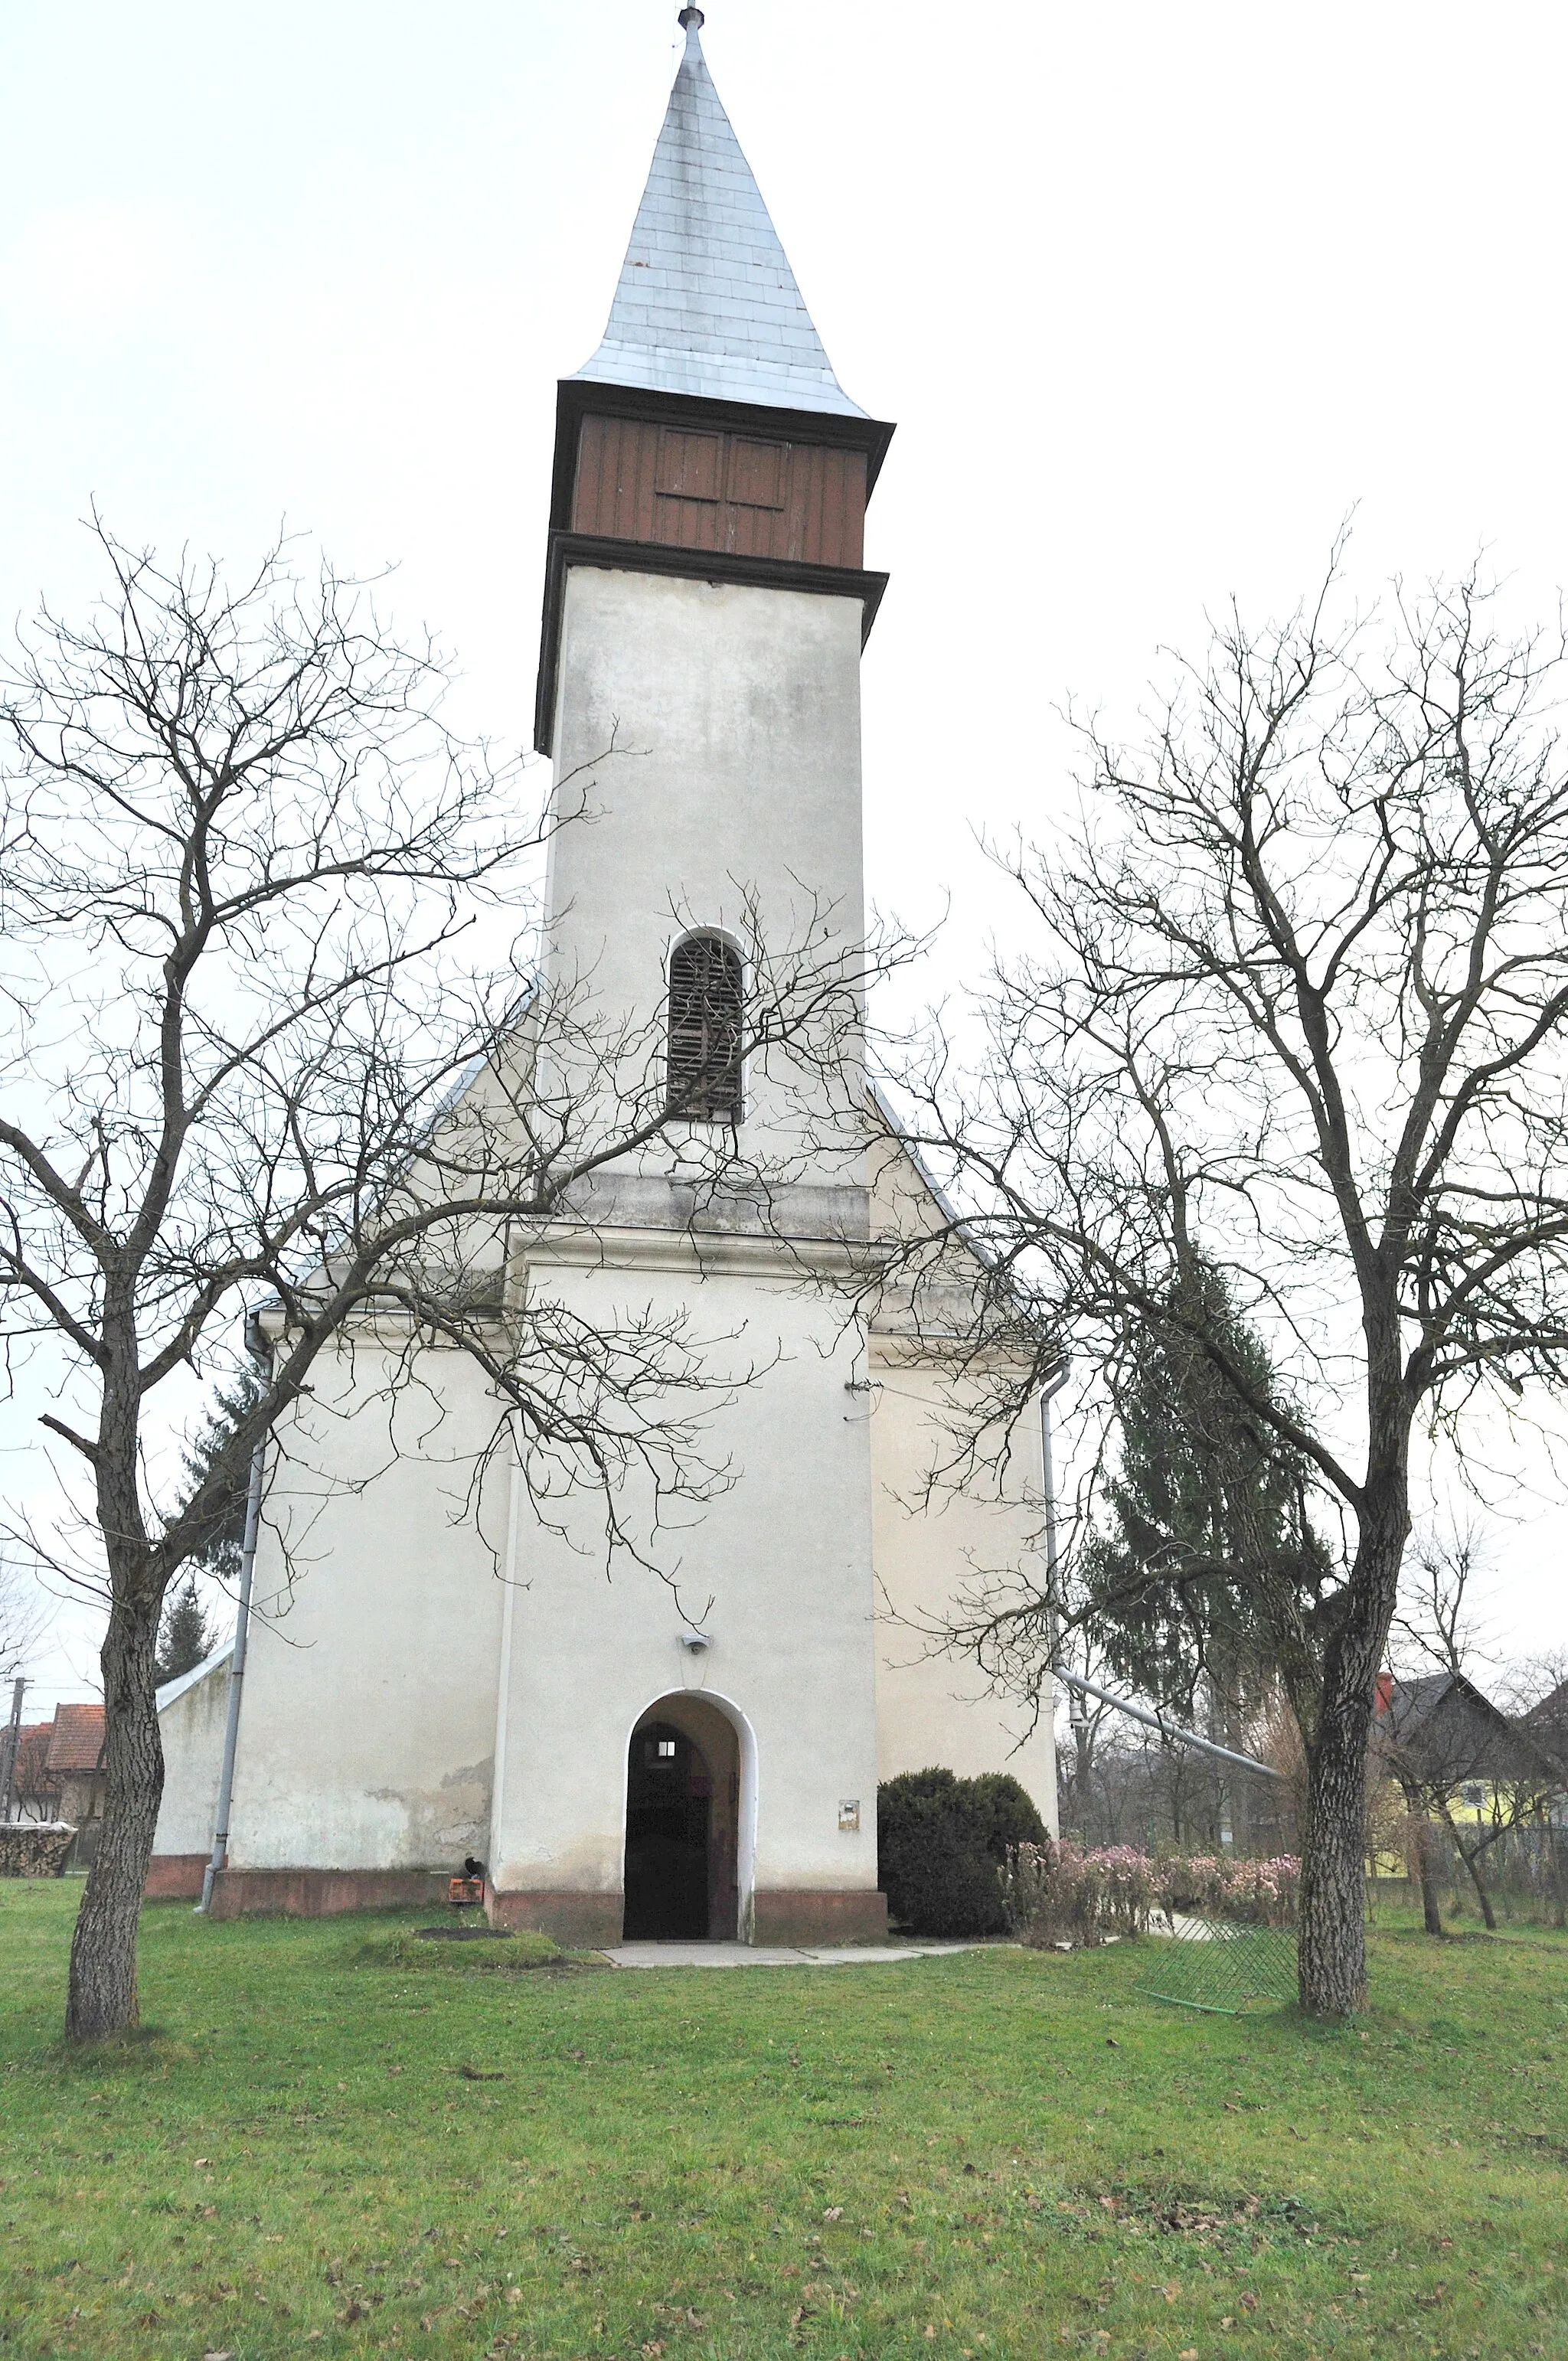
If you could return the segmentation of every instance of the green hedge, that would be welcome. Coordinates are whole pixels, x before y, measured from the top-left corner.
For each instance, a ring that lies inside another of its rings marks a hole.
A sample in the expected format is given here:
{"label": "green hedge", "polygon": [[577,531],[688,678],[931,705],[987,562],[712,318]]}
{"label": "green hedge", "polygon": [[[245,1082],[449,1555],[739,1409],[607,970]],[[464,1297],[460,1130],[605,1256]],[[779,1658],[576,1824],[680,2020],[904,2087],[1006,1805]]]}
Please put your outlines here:
{"label": "green hedge", "polygon": [[1021,1844],[1043,1842],[1047,1832],[1033,1801],[1015,1779],[999,1773],[964,1780],[947,1769],[934,1767],[883,1782],[878,1791],[879,1878],[894,1921],[910,1933],[959,1937],[1002,1933],[1006,1925],[1000,1873],[1010,1850]]}

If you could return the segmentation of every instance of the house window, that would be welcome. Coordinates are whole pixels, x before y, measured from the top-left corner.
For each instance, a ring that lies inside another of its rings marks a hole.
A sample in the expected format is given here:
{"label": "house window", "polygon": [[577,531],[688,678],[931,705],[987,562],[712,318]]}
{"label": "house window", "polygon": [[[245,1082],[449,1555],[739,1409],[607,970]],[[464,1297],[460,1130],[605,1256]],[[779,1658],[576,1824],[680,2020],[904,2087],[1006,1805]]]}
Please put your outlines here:
{"label": "house window", "polygon": [[741,1069],[743,974],[740,954],[719,936],[699,932],[678,942],[670,957],[669,973],[667,1052],[667,1084],[670,1113],[694,1120],[737,1124],[742,1115]]}

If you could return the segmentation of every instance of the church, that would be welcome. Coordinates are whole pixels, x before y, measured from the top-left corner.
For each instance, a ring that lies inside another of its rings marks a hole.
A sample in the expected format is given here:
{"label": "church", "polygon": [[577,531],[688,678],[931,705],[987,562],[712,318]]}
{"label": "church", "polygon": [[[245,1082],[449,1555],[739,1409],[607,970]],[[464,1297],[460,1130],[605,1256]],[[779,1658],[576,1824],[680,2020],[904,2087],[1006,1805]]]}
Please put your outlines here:
{"label": "church", "polygon": [[[608,1568],[515,1480],[488,1532],[453,1515],[450,1484],[419,1450],[389,1454],[367,1356],[345,1338],[321,1387],[337,1394],[329,1464],[309,1422],[279,1436],[263,1503],[225,1865],[214,1884],[213,1913],[327,1911],[431,1901],[468,1855],[483,1860],[490,1920],[592,1947],[660,1937],[806,1944],[878,1938],[888,1924],[877,1866],[877,1782],[927,1765],[1014,1774],[1056,1825],[1052,1725],[920,1639],[982,1569],[1025,1566],[1040,1545],[1039,1465],[928,1496],[954,1387],[938,1339],[888,1305],[850,1309],[831,1280],[843,1247],[948,1218],[845,1043],[846,1086],[864,1122],[801,1171],[763,1227],[695,1239],[678,1169],[648,1154],[603,1178],[610,1213],[584,1253],[565,1228],[532,1246],[527,1283],[580,1320],[614,1322],[628,1298],[678,1312],[699,1287],[706,1331],[750,1339],[758,1371],[721,1412],[729,1478],[680,1533],[680,1586],[635,1563]],[[860,664],[886,578],[864,566],[865,512],[893,434],[839,387],[703,57],[700,9],[685,7],[683,52],[601,345],[559,391],[535,729],[561,796],[614,737],[637,753],[598,773],[593,823],[552,837],[542,961],[592,977],[601,1005],[667,1023],[673,1072],[685,1015],[740,972],[744,912],[829,912],[846,942],[863,930]],[[196,1894],[213,1845],[231,1662],[226,1649],[159,1693],[167,1776],[148,1893]],[[451,1351],[431,1356],[447,1437],[485,1433],[495,1410],[477,1364]],[[740,1077],[727,1103],[690,1111],[743,1130],[781,1119]],[[309,1508],[308,1565],[289,1542]]]}

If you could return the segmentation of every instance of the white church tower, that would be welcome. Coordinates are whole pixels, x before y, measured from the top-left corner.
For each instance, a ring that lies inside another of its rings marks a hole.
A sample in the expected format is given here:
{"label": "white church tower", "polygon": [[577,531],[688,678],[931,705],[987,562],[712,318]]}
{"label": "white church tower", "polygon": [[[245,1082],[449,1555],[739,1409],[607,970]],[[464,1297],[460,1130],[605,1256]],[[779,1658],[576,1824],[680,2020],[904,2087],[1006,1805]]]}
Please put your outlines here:
{"label": "white church tower", "polygon": [[[454,1527],[449,1491],[416,1455],[380,1465],[384,1415],[337,1421],[339,1465],[312,1496],[309,1572],[291,1583],[280,1481],[258,1557],[257,1596],[280,1609],[253,1626],[227,1854],[213,1907],[311,1911],[429,1899],[468,1852],[484,1856],[491,1917],[591,1945],[661,1936],[806,1943],[883,1934],[875,1832],[877,1780],[929,1765],[1017,1775],[1055,1824],[1051,1721],[992,1693],[972,1667],[924,1650],[915,1627],[945,1617],[976,1568],[1024,1562],[1036,1545],[1039,1495],[1022,1477],[913,1513],[941,1438],[948,1378],[930,1345],[891,1310],[868,1328],[836,1282],[874,1240],[933,1213],[931,1188],[867,1095],[852,1031],[832,1072],[768,1062],[719,1074],[685,1125],[599,1176],[585,1217],[529,1247],[528,1286],[602,1334],[637,1312],[690,1321],[718,1357],[758,1367],[712,1422],[731,1480],[683,1517],[674,1587],[639,1565],[606,1574],[598,1503],[543,1518],[516,1477],[498,1567],[494,1535]],[[668,1024],[672,1079],[691,1013],[748,1001],[750,950],[816,941],[817,957],[852,955],[863,936],[860,659],[886,578],[862,566],[865,508],[892,435],[839,388],[702,56],[699,9],[683,9],[684,53],[601,345],[560,390],[535,732],[556,777],[543,985],[587,978],[603,1027]],[[149,1890],[197,1891],[212,1836],[225,1667],[222,1657],[159,1697],[169,1774]],[[769,1180],[766,1219],[701,1194],[719,1132]],[[489,1433],[494,1414],[472,1364],[442,1356],[449,1434]]]}
{"label": "white church tower", "polygon": [[[685,48],[602,344],[560,393],[536,733],[562,781],[594,775],[592,823],[563,828],[553,849],[547,941],[564,971],[591,974],[600,1006],[633,1020],[696,963],[719,980],[757,924],[783,947],[817,926],[843,951],[863,936],[859,667],[883,578],[861,570],[865,501],[891,435],[840,390],[702,57],[699,9],[685,9]],[[697,1304],[703,1329],[749,1338],[776,1364],[725,1412],[721,1439],[739,1477],[680,1540],[680,1598],[705,1610],[699,1647],[684,1642],[676,1598],[657,1581],[600,1580],[566,1544],[525,1525],[529,1586],[510,1594],[489,1865],[499,1916],[601,1940],[628,1932],[744,1932],[772,1942],[882,1932],[875,1843],[876,1697],[870,1426],[863,1345],[831,1287],[803,1284],[804,1272],[870,1231],[864,1151],[828,1155],[828,1105],[806,1149],[801,1084],[782,1096],[762,1075],[735,1077],[746,1156],[797,1174],[757,1233],[693,1240],[678,1163],[618,1176],[596,1206],[594,1259],[573,1300],[607,1309],[634,1282],[661,1308]],[[706,1893],[679,1897],[681,1812],[711,1824]]]}

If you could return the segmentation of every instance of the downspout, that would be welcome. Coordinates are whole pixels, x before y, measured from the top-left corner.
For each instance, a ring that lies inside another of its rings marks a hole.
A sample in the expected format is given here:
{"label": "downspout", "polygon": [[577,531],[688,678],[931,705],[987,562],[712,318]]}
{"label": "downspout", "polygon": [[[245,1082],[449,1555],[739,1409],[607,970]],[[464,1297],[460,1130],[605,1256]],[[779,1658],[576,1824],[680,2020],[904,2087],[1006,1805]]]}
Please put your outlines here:
{"label": "downspout", "polygon": [[1057,1675],[1073,1691],[1091,1697],[1159,1733],[1166,1740],[1192,1748],[1220,1761],[1277,1780],[1286,1780],[1288,1774],[1247,1755],[1229,1750],[1170,1721],[1166,1716],[1137,1705],[1075,1674],[1060,1669]]}
{"label": "downspout", "polygon": [[[218,1791],[213,1851],[204,1871],[198,1913],[208,1912],[215,1876],[225,1864],[228,1839],[242,1689],[246,1660],[255,1556],[258,1540],[268,1435],[264,1431],[253,1449],[249,1471],[234,1644],[230,1661],[225,1738]],[[245,1334],[246,1347],[255,1360],[269,1366],[270,1358],[254,1313],[247,1318]]]}
{"label": "downspout", "polygon": [[[1042,1390],[1039,1400],[1041,1432],[1043,1504],[1048,1628],[1051,1670],[1057,1675],[1060,1650],[1060,1605],[1059,1564],[1050,1403],[1067,1382],[1071,1364],[1065,1354],[1054,1379]],[[1069,1688],[1069,1713],[1076,1738],[1077,1725],[1084,1719],[1082,1702],[1076,1690]]]}

